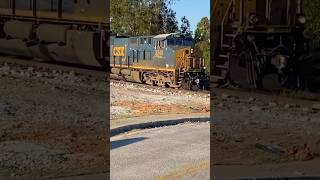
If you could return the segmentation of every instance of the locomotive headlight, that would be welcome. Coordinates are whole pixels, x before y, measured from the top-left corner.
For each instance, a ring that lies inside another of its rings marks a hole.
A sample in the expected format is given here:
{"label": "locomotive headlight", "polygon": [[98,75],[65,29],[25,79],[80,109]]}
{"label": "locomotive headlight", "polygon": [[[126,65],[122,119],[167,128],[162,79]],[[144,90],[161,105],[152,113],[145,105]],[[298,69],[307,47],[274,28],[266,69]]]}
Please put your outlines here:
{"label": "locomotive headlight", "polygon": [[303,15],[299,15],[298,18],[298,23],[302,25],[304,25],[306,22],[307,21],[305,16]]}
{"label": "locomotive headlight", "polygon": [[191,54],[193,54],[193,49],[191,49]]}
{"label": "locomotive headlight", "polygon": [[277,55],[271,59],[271,64],[275,66],[278,70],[278,74],[279,72],[281,75],[283,68],[284,70],[287,66],[288,60],[289,57],[288,57],[284,55],[278,54],[280,55]]}

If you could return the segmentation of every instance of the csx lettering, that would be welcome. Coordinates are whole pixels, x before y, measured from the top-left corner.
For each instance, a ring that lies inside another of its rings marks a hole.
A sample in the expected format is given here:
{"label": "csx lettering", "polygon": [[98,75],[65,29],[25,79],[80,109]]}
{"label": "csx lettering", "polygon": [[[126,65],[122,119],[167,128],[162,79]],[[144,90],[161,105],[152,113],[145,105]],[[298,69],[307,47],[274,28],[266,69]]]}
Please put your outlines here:
{"label": "csx lettering", "polygon": [[113,47],[113,56],[117,56],[120,57],[118,56],[122,57],[125,56],[125,52],[124,54],[125,48],[123,47]]}
{"label": "csx lettering", "polygon": [[155,53],[154,57],[159,58],[163,58],[163,50],[156,50]]}

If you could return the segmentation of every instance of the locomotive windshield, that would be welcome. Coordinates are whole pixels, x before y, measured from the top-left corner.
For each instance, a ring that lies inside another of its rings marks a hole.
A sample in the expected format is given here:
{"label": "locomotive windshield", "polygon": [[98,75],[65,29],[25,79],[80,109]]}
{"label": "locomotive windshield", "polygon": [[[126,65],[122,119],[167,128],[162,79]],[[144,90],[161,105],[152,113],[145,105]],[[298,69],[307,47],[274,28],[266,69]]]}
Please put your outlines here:
{"label": "locomotive windshield", "polygon": [[168,46],[193,46],[194,43],[192,39],[186,38],[170,38],[172,39],[168,39],[167,42]]}
{"label": "locomotive windshield", "polygon": [[172,33],[170,34],[161,34],[154,37],[154,41],[155,46],[160,47],[173,46],[177,46],[182,47],[180,46],[191,47],[189,46],[193,47],[194,46],[194,42],[193,38],[189,38],[182,35],[178,33]]}

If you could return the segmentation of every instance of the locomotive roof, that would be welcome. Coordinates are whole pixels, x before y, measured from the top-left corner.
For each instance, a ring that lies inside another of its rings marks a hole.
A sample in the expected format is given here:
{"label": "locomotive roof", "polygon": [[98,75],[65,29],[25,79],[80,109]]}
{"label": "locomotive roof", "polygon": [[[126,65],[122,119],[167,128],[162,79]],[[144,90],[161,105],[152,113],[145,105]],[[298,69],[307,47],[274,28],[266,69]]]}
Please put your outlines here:
{"label": "locomotive roof", "polygon": [[180,33],[171,33],[167,34],[160,34],[153,37],[156,39],[167,39],[173,37],[180,37],[187,38],[185,37],[184,36],[184,35]]}
{"label": "locomotive roof", "polygon": [[175,33],[161,34],[153,36],[120,36],[115,33],[114,33],[110,35],[116,38],[152,38],[162,40],[176,37],[181,38],[189,39],[193,39],[194,38],[190,38],[186,37],[180,33]]}

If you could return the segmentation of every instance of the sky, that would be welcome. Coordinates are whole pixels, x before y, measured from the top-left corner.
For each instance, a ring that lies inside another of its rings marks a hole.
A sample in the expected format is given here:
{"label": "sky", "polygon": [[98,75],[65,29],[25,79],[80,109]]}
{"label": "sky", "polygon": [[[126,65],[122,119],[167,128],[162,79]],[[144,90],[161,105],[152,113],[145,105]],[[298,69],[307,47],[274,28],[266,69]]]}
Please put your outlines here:
{"label": "sky", "polygon": [[176,17],[180,28],[180,25],[181,17],[186,16],[190,23],[191,30],[194,33],[195,30],[198,22],[200,21],[202,17],[210,17],[210,0],[176,0],[173,5],[170,5],[171,9],[173,9],[176,13]]}

